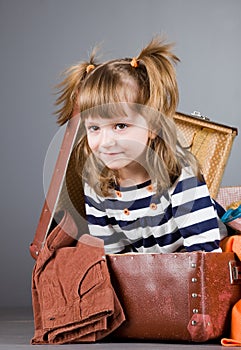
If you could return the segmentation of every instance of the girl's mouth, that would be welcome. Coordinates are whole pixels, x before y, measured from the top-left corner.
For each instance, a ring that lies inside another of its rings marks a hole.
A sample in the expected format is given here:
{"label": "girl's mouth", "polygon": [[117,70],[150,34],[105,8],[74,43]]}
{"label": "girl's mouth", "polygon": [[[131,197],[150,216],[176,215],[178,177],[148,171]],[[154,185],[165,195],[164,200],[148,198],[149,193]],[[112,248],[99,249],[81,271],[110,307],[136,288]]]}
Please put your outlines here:
{"label": "girl's mouth", "polygon": [[104,152],[106,153],[102,152],[102,155],[107,156],[115,156],[123,154],[123,152],[107,152],[109,153]]}

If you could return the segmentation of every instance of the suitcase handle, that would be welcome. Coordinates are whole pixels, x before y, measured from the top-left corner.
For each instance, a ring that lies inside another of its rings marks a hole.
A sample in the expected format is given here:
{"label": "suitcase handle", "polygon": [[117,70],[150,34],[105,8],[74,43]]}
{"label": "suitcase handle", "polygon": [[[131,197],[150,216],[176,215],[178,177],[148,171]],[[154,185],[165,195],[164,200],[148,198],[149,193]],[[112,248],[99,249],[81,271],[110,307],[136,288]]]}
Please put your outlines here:
{"label": "suitcase handle", "polygon": [[229,264],[230,276],[230,280],[231,284],[241,284],[241,262],[237,261],[230,261]]}

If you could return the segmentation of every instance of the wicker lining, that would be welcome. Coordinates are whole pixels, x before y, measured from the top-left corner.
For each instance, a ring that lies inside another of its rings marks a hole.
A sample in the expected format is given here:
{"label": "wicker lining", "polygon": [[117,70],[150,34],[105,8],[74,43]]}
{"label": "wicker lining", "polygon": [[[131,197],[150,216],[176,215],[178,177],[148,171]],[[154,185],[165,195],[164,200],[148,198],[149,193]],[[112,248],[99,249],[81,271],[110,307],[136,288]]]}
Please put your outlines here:
{"label": "wicker lining", "polygon": [[222,179],[225,167],[227,163],[233,142],[233,140],[237,133],[237,131],[229,127],[224,126],[206,121],[193,118],[180,114],[176,114],[175,120],[178,128],[183,135],[184,142],[186,147],[190,146],[191,150],[197,158],[200,164],[212,198],[216,198]]}

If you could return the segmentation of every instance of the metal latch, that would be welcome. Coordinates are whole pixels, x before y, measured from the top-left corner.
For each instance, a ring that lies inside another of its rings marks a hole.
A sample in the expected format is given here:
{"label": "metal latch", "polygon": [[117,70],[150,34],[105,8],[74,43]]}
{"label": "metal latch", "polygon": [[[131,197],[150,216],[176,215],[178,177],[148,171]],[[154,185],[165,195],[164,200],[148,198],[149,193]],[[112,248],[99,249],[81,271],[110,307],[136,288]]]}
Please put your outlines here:
{"label": "metal latch", "polygon": [[230,275],[230,280],[231,284],[241,284],[241,262],[234,261],[230,261],[229,263]]}
{"label": "metal latch", "polygon": [[210,120],[207,116],[203,116],[199,111],[192,111],[194,112],[190,114],[193,116],[193,117],[205,120]]}

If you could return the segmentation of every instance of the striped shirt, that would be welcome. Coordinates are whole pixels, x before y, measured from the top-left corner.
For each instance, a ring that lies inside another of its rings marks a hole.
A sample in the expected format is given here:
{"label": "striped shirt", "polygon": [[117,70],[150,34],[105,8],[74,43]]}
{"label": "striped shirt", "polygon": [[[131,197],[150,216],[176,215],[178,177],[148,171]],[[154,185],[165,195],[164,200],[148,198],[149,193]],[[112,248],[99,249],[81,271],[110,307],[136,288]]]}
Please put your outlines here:
{"label": "striped shirt", "polygon": [[226,230],[221,233],[219,226],[221,227],[214,201],[210,197],[209,191],[205,182],[200,182],[193,174],[190,167],[183,169],[181,175],[170,189],[160,195],[156,194],[152,186],[150,181],[134,186],[117,188],[112,197],[104,197],[97,195],[93,189],[86,183],[84,187],[86,212],[89,230],[91,235],[98,237],[104,240],[106,254],[132,251],[136,252],[155,253],[169,253],[184,250],[189,252],[200,250],[210,252],[212,251],[217,252],[222,251],[219,247],[220,239],[227,235]]}

